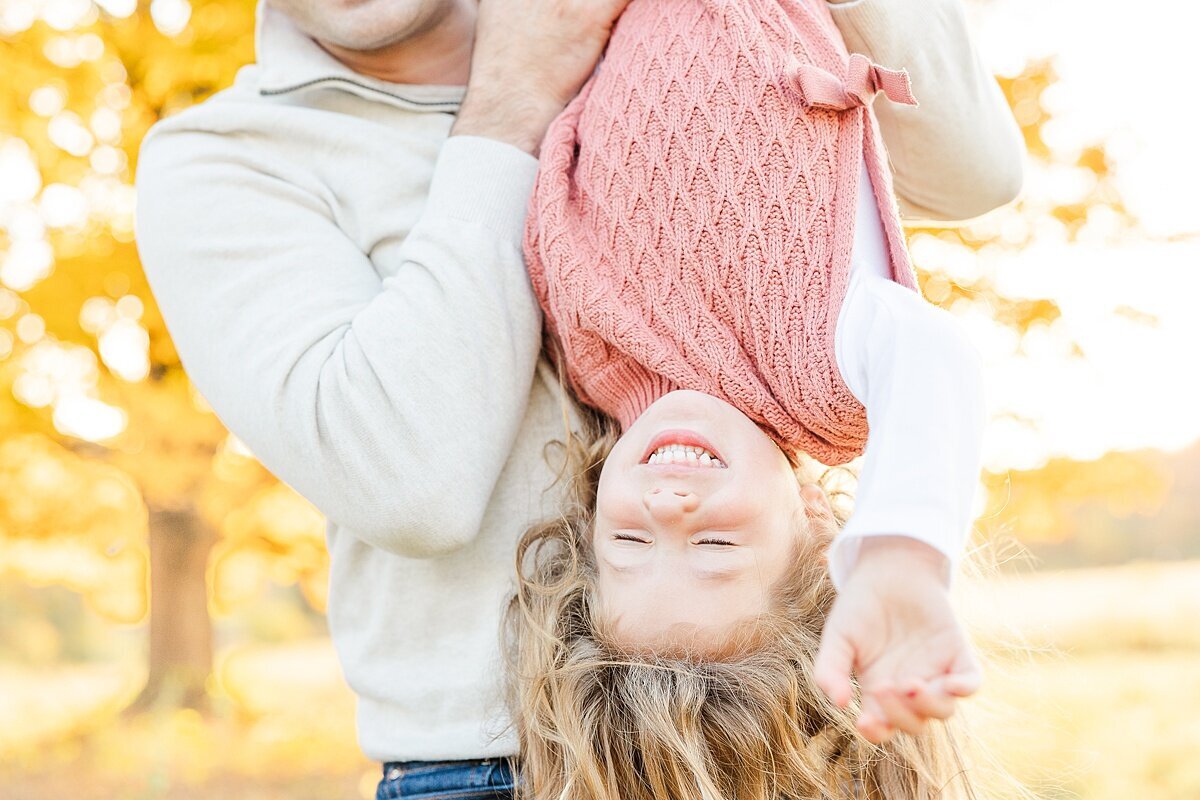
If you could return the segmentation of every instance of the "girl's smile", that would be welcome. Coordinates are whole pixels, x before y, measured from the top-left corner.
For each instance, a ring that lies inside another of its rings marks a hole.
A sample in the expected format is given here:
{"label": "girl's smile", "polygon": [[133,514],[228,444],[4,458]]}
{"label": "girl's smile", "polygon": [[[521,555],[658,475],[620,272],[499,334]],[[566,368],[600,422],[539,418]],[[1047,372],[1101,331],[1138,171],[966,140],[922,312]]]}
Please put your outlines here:
{"label": "girl's smile", "polygon": [[726,465],[716,448],[702,436],[694,431],[685,429],[668,429],[658,434],[652,440],[642,463],[664,466],[675,464],[691,467],[711,467],[724,468]]}

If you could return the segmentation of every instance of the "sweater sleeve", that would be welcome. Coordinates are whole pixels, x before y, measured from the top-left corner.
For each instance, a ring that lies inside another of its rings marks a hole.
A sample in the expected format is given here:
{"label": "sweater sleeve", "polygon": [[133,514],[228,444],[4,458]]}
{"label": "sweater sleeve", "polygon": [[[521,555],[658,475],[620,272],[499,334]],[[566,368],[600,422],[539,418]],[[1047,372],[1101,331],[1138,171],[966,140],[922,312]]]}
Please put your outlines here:
{"label": "sweater sleeve", "polygon": [[139,252],[153,291],[188,375],[228,428],[245,442],[268,469],[311,501],[333,522],[372,545],[408,557],[431,557],[452,551],[474,540],[523,418],[540,347],[540,318],[524,269],[519,240],[537,161],[510,145],[472,137],[451,137],[440,152],[422,216],[402,244],[402,267],[382,281],[369,259],[338,225],[325,198],[276,170],[269,154],[251,158],[234,138],[173,127],[145,139],[139,164],[137,226]]}
{"label": "sweater sleeve", "polygon": [[918,294],[878,275],[853,274],[839,322],[835,346],[839,366],[849,388],[867,409],[869,433],[852,516],[832,546],[828,557],[834,585],[841,587],[851,573],[864,536],[901,535],[922,541],[944,554],[951,577],[970,533],[973,503],[981,467],[982,438],[986,421],[981,360],[953,316],[923,300]]}
{"label": "sweater sleeve", "polygon": [[850,52],[859,52],[885,67],[907,69],[919,107],[878,102],[873,106],[894,172],[894,184],[901,212],[905,218],[948,221],[973,218],[1011,201],[1019,194],[1023,178],[1024,142],[999,86],[982,62],[971,41],[962,0],[829,0],[830,11]]}

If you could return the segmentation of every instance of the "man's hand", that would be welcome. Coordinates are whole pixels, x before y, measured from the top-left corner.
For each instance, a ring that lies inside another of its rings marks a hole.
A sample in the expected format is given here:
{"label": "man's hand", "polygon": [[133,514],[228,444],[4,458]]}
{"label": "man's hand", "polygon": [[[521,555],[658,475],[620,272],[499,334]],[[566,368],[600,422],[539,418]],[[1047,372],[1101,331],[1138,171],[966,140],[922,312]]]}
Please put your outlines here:
{"label": "man's hand", "polygon": [[594,69],[614,25],[629,0],[481,0],[468,90],[451,135],[477,135],[504,141],[535,154],[550,122],[573,98]]}
{"label": "man's hand", "polygon": [[967,639],[953,612],[946,585],[944,557],[925,544],[902,537],[882,537],[865,540],[854,570],[840,593],[827,620],[815,666],[816,682],[838,706],[845,707],[852,697],[851,670],[857,675],[862,692],[862,706],[856,727],[872,742],[883,743],[899,730],[914,734],[923,731],[929,718],[945,719],[953,715],[956,699],[975,693],[981,684],[981,672]]}

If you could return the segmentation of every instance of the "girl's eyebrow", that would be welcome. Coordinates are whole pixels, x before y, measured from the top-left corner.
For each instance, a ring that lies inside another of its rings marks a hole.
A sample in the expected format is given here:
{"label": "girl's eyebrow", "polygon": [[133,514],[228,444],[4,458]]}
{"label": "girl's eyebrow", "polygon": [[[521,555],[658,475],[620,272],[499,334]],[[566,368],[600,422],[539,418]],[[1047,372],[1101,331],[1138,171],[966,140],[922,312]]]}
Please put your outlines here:
{"label": "girl's eyebrow", "polygon": [[[706,582],[727,582],[742,576],[749,566],[741,563],[733,563],[714,567],[710,566],[698,567],[691,570],[695,577]],[[632,564],[622,563],[615,563],[607,558],[603,558],[606,567],[614,573],[618,573],[624,576],[632,576],[643,570],[644,564],[640,562]]]}
{"label": "girl's eyebrow", "polygon": [[600,555],[599,560],[603,562],[604,566],[613,572],[621,575],[624,577],[629,577],[644,569],[644,562],[639,560],[635,563],[619,563],[615,562],[604,555]]}
{"label": "girl's eyebrow", "polygon": [[759,560],[751,547],[729,547],[714,551],[693,567],[693,571],[701,580],[718,582],[732,580],[745,575],[758,574]]}
{"label": "girl's eyebrow", "polygon": [[[709,582],[728,582],[744,575],[750,565],[742,563],[740,559],[734,563],[725,563],[719,566],[712,566],[696,567],[693,571],[696,576],[702,580]],[[724,560],[728,562],[729,558]]]}

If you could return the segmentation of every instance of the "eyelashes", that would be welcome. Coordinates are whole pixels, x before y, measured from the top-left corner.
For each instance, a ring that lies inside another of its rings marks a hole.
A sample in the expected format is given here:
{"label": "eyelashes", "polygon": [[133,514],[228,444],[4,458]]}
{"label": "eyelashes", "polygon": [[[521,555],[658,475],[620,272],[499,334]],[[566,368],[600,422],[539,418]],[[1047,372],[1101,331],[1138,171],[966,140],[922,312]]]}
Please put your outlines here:
{"label": "eyelashes", "polygon": [[[617,540],[634,542],[644,544],[651,544],[650,540],[625,533],[614,533],[613,538]],[[703,545],[735,546],[734,542],[723,539],[709,537],[698,541],[694,544]]]}

